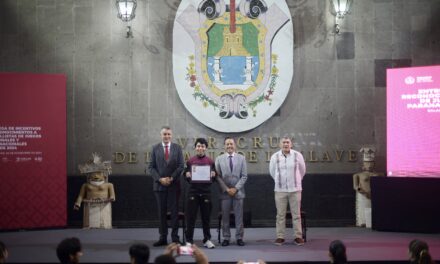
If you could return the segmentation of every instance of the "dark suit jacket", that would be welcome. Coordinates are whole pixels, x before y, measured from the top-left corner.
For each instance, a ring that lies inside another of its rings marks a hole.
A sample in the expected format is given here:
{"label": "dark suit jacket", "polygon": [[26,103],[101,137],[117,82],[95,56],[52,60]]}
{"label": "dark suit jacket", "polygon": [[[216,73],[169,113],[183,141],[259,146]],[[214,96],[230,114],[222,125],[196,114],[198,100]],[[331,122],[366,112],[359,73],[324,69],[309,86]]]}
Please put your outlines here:
{"label": "dark suit jacket", "polygon": [[[170,155],[168,161],[165,160],[164,147],[163,149],[162,142],[153,146],[151,154],[151,162],[148,167],[150,175],[152,176],[154,181],[153,186],[153,191],[165,191],[169,189],[175,189],[177,190],[180,185],[179,180],[184,167],[184,161],[182,152],[181,147],[177,144],[171,142],[170,149]],[[173,177],[173,183],[167,187],[160,184],[159,179],[163,177]]]}

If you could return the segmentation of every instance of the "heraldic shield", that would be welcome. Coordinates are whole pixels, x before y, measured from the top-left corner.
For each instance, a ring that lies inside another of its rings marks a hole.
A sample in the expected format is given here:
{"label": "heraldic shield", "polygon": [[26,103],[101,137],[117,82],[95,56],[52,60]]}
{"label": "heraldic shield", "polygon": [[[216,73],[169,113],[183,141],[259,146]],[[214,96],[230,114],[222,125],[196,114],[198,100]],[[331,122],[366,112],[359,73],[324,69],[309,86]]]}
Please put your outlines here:
{"label": "heraldic shield", "polygon": [[278,110],[288,93],[293,75],[293,28],[288,7],[283,0],[228,0],[183,0],[178,9],[174,26],[173,41],[173,71],[176,88],[183,103],[193,116],[205,125],[220,132],[239,132],[249,130],[259,125],[269,118]]}

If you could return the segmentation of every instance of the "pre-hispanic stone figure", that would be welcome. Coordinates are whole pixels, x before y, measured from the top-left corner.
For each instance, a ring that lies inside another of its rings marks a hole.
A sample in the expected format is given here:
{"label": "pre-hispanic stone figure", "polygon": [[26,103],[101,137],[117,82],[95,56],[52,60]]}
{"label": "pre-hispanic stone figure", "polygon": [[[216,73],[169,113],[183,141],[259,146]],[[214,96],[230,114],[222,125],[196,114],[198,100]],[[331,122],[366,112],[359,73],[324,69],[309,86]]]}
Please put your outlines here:
{"label": "pre-hispanic stone figure", "polygon": [[108,183],[108,176],[111,172],[111,165],[110,161],[101,162],[101,157],[94,153],[92,155],[93,158],[83,165],[79,165],[80,172],[87,175],[87,183],[83,184],[74,206],[74,210],[79,210],[81,203],[84,203],[83,228],[101,228],[108,229],[112,228],[112,209],[111,202],[115,201],[115,194],[113,184]]}
{"label": "pre-hispanic stone figure", "polygon": [[375,161],[374,163],[375,153],[375,148],[363,147],[360,151],[363,155],[363,159],[362,172],[357,173],[353,175],[353,187],[356,192],[356,226],[366,226],[367,220],[371,223],[371,197],[370,178],[374,176],[383,176],[383,174],[375,172],[374,169]]}

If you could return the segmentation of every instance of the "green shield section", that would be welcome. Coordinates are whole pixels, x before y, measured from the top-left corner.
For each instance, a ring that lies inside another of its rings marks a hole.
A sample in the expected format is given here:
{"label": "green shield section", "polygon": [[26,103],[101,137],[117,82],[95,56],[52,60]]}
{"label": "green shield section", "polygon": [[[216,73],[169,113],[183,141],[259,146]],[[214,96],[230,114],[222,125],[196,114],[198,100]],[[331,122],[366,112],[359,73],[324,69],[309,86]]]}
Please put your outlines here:
{"label": "green shield section", "polygon": [[[251,23],[246,23],[244,24],[235,25],[238,29],[240,27],[243,34],[242,41],[242,45],[251,56],[259,56],[258,47],[258,36],[259,30]],[[222,48],[224,44],[223,38],[223,34],[225,30],[225,28],[229,29],[229,25],[219,24],[215,23],[207,32],[208,38],[208,51],[207,53],[208,57],[215,56]]]}

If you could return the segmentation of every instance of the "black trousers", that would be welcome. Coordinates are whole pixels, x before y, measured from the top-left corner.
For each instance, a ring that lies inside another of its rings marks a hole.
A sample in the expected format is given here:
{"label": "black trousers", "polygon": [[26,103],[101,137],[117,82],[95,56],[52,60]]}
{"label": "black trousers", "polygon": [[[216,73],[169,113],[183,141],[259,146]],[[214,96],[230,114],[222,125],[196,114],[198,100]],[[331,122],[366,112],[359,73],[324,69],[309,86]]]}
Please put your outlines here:
{"label": "black trousers", "polygon": [[186,220],[187,224],[186,235],[186,241],[193,241],[194,230],[197,217],[198,209],[200,208],[202,224],[203,232],[204,237],[203,242],[205,242],[211,238],[210,229],[210,217],[212,206],[211,198],[210,194],[188,194],[186,209]]}
{"label": "black trousers", "polygon": [[178,190],[167,190],[165,191],[155,191],[154,193],[157,201],[159,217],[159,228],[160,240],[167,240],[168,233],[167,212],[169,211],[171,214],[171,226],[172,230],[171,237],[173,242],[179,241],[178,230],[178,204],[179,194]]}

